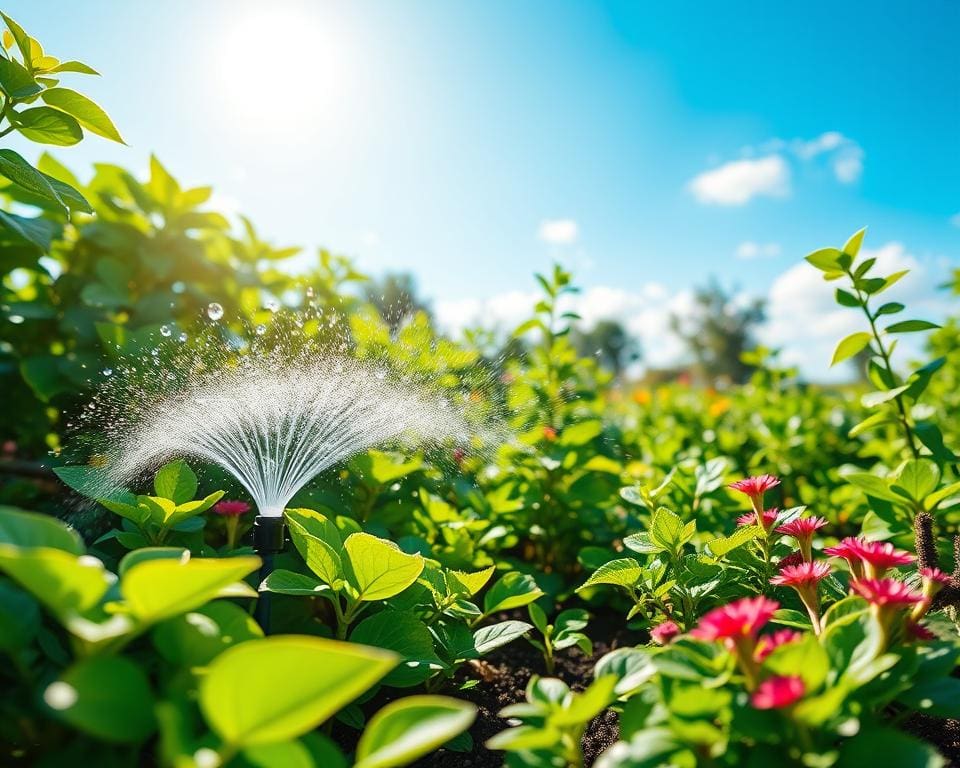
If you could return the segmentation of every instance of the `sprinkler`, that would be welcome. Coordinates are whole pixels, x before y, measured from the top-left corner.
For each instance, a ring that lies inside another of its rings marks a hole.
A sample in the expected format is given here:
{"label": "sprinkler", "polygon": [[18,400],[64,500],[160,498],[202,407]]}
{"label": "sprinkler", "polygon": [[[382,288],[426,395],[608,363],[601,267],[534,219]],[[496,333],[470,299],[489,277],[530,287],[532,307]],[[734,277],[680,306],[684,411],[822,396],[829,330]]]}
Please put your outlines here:
{"label": "sprinkler", "polygon": [[[282,515],[258,515],[255,519],[253,527],[253,543],[254,549],[263,562],[258,576],[261,584],[274,571],[274,556],[284,549],[285,529],[284,519]],[[260,591],[255,611],[255,618],[266,634],[270,633],[271,592]]]}

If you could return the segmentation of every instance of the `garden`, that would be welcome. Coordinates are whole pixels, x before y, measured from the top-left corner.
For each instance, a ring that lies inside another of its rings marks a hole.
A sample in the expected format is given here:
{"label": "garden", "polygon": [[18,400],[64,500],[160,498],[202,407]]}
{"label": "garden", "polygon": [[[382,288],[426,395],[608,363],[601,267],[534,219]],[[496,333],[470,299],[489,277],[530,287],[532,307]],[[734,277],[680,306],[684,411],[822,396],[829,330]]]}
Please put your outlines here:
{"label": "garden", "polygon": [[[906,274],[886,271],[863,251],[864,229],[805,256],[824,293],[859,320],[860,330],[837,340],[832,365],[856,364],[865,372],[858,384],[809,384],[773,351],[756,345],[738,355],[744,380],[720,383],[693,376],[630,381],[576,343],[582,320],[569,307],[577,277],[562,265],[529,280],[540,295],[507,340],[476,330],[455,339],[442,333],[426,310],[386,302],[350,259],[322,250],[307,272],[291,274],[282,265],[300,249],[264,240],[252,221],[216,211],[210,187],[188,187],[155,156],[144,173],[102,163],[86,174],[44,153],[36,163],[0,147],[0,762],[4,765],[199,768],[477,767],[896,766],[906,768],[960,765],[960,312],[941,323],[883,295]],[[79,143],[87,134],[122,143],[122,133],[103,109],[75,88],[98,73],[81,61],[61,60],[5,14],[0,65],[0,130],[55,149]],[[960,271],[941,295],[960,296]]]}

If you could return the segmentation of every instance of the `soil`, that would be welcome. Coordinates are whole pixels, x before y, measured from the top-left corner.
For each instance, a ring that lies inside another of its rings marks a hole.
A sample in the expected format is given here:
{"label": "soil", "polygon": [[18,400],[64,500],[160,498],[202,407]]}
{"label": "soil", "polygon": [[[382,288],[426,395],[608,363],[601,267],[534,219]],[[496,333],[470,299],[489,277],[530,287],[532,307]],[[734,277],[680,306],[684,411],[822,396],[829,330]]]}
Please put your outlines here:
{"label": "soil", "polygon": [[[457,686],[471,679],[479,679],[480,683],[470,690],[453,692],[456,696],[473,702],[478,708],[477,718],[470,730],[474,743],[474,752],[466,753],[442,749],[416,762],[417,768],[500,768],[504,761],[504,753],[490,751],[483,747],[484,741],[510,726],[496,714],[506,706],[523,701],[525,688],[532,674],[547,675],[543,658],[537,650],[524,640],[518,640],[494,652],[480,663],[462,667],[455,680]],[[594,642],[594,654],[588,658],[577,647],[557,652],[553,676],[564,680],[573,690],[582,690],[592,682],[593,667],[601,656],[619,647],[636,645],[644,639],[640,634],[626,629],[621,613],[597,613],[591,619],[590,632]],[[597,756],[620,737],[616,714],[607,711],[595,719],[587,728],[582,743],[586,766],[592,765]],[[518,612],[497,618],[527,619],[526,615]]]}
{"label": "soil", "polygon": [[932,744],[943,757],[947,759],[953,768],[960,766],[960,720],[936,718],[928,715],[916,714],[905,721],[901,726],[903,730]]}

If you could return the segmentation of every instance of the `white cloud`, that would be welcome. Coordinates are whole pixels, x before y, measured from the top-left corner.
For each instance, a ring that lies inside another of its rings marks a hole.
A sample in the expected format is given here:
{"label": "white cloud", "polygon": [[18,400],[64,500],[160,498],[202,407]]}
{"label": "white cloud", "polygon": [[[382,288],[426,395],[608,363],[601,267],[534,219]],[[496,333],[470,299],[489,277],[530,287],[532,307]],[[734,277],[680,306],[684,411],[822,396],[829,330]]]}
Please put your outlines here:
{"label": "white cloud", "polygon": [[775,257],[780,255],[782,249],[779,243],[761,243],[750,241],[744,241],[738,245],[735,254],[737,258],[744,260]]}
{"label": "white cloud", "polygon": [[757,196],[784,197],[790,194],[790,167],[781,155],[773,154],[756,159],[746,159],[729,162],[715,169],[702,173],[689,182],[689,189],[700,203],[733,206],[743,205]]}
{"label": "white cloud", "polygon": [[790,194],[793,168],[818,163],[827,165],[838,183],[847,184],[856,182],[863,173],[864,150],[853,140],[837,131],[827,131],[811,139],[787,139],[773,138],[757,146],[747,146],[740,149],[742,159],[728,162],[714,169],[700,173],[687,186],[701,204],[742,205],[759,196],[786,197]]}
{"label": "white cloud", "polygon": [[569,245],[575,242],[578,236],[578,226],[575,220],[569,219],[553,219],[551,220],[545,220],[540,223],[538,234],[539,238],[545,242],[557,245]]}

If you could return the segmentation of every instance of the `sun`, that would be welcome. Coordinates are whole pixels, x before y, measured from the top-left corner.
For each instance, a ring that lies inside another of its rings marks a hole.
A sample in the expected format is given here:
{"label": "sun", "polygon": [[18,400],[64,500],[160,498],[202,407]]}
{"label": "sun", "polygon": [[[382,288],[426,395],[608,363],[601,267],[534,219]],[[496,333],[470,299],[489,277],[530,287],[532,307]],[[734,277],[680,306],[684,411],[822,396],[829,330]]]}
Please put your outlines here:
{"label": "sun", "polygon": [[276,129],[286,123],[287,129],[326,118],[340,107],[347,93],[350,65],[335,20],[322,12],[322,8],[305,4],[244,10],[225,25],[219,44],[215,48],[215,65],[217,93],[230,115],[248,129]]}

